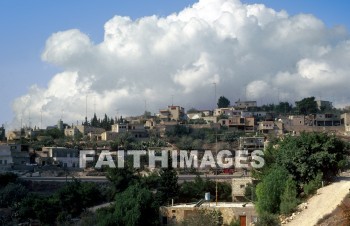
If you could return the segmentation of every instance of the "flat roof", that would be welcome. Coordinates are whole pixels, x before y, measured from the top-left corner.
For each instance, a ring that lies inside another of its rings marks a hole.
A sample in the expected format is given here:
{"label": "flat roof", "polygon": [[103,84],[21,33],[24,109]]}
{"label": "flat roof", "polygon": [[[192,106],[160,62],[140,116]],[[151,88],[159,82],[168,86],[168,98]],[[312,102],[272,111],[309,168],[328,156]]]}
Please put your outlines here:
{"label": "flat roof", "polygon": [[[200,207],[219,208],[225,207],[227,208],[231,208],[248,207],[254,207],[254,205],[253,203],[241,202],[218,202],[216,205],[216,202],[206,202],[201,205],[200,206]],[[185,207],[194,208],[196,204],[197,203],[190,203],[186,204],[176,204],[173,206],[166,206],[169,208],[187,208]]]}

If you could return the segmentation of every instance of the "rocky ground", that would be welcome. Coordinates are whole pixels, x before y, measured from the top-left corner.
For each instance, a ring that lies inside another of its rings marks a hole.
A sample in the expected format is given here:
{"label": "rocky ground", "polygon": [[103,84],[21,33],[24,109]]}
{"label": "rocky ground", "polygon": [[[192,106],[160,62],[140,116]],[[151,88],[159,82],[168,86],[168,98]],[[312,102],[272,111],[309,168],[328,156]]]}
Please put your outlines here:
{"label": "rocky ground", "polygon": [[[307,226],[320,225],[324,226],[329,225],[343,225],[341,224],[334,224],[334,221],[329,224],[321,224],[321,222],[326,223],[328,222],[324,221],[329,218],[336,209],[341,205],[343,200],[349,195],[350,183],[350,177],[347,175],[340,177],[333,183],[318,190],[316,195],[310,198],[306,203],[302,203],[299,207],[297,212],[293,213],[293,215],[289,217],[282,219],[282,224],[288,226]],[[338,220],[341,218],[339,217],[333,220]]]}

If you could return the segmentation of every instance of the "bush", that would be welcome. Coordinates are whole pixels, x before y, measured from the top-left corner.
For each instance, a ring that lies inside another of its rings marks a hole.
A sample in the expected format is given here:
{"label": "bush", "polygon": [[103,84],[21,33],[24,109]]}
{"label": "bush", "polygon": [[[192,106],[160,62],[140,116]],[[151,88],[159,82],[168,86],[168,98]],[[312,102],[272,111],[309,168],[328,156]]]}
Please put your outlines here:
{"label": "bush", "polygon": [[18,176],[16,174],[8,172],[4,173],[1,173],[0,176],[0,188],[4,187],[9,183],[13,183],[17,180]]}
{"label": "bush", "polygon": [[280,224],[280,223],[277,216],[272,214],[265,213],[260,215],[259,216],[257,223],[256,222],[255,226],[279,226]]}
{"label": "bush", "polygon": [[19,202],[26,196],[28,192],[26,188],[22,185],[21,184],[17,184],[9,183],[8,185],[0,190],[0,207],[4,207],[5,208],[13,206],[15,203]]}
{"label": "bush", "polygon": [[304,192],[307,196],[315,194],[318,188],[320,188],[322,185],[322,175],[323,174],[319,173],[314,180],[312,180],[307,184],[304,185]]}
{"label": "bush", "polygon": [[286,186],[284,192],[281,197],[280,212],[284,214],[288,214],[293,212],[298,204],[297,194],[297,190],[296,183],[292,178],[289,178],[286,183]]}

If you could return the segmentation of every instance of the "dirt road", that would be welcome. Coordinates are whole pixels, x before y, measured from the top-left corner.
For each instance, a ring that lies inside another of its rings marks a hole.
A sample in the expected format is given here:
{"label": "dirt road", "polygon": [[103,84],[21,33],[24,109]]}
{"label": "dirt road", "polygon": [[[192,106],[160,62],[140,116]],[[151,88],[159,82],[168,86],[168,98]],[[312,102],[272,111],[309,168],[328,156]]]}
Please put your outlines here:
{"label": "dirt road", "polygon": [[349,193],[350,185],[350,177],[340,177],[338,181],[333,183],[318,190],[317,194],[308,200],[308,208],[304,210],[298,215],[295,216],[295,219],[284,225],[289,226],[312,226],[317,224],[318,220],[322,219],[326,214],[332,213],[345,197]]}

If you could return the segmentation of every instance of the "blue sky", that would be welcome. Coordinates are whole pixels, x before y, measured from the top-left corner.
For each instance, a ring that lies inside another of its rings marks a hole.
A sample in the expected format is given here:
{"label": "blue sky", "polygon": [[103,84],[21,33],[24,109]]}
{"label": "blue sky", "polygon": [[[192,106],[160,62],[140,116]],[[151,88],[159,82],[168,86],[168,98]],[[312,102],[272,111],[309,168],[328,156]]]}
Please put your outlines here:
{"label": "blue sky", "polygon": [[[54,74],[60,71],[61,69],[41,61],[40,55],[44,49],[46,40],[55,32],[76,28],[88,35],[95,44],[103,40],[103,24],[115,15],[129,16],[133,19],[145,16],[153,15],[166,16],[173,12],[177,12],[186,7],[191,5],[196,1],[190,0],[150,0],[146,1],[136,0],[123,1],[119,0],[104,0],[100,1],[72,0],[49,1],[37,0],[26,1],[14,0],[0,0],[0,7],[0,82],[1,86],[0,93],[1,98],[0,123],[10,122],[13,118],[11,107],[12,102],[15,98],[27,93],[29,87],[35,84],[45,87]],[[302,13],[310,13],[323,21],[327,26],[344,25],[349,29],[350,21],[348,10],[350,3],[345,1],[310,0],[306,1],[284,0],[242,0],[243,3],[261,3],[276,10],[285,10],[291,15]]]}

